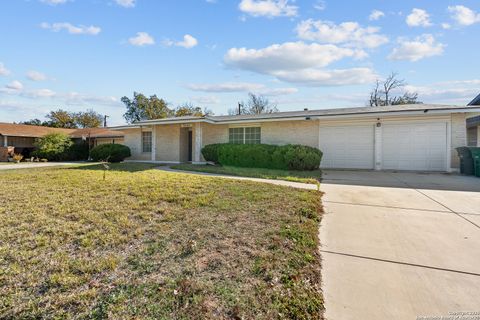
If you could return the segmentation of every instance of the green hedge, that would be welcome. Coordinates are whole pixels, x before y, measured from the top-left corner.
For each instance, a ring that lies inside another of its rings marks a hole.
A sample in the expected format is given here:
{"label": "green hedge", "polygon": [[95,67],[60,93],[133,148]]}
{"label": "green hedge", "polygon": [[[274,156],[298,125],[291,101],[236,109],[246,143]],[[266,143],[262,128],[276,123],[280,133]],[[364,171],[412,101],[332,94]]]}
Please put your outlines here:
{"label": "green hedge", "polygon": [[290,170],[314,170],[319,168],[322,157],[322,152],[316,148],[300,145],[287,145],[281,146],[261,144],[230,144],[214,144],[205,146],[202,150],[202,154],[206,161],[209,161],[223,165],[242,167],[251,167]]}
{"label": "green hedge", "polygon": [[103,144],[95,147],[91,150],[91,156],[94,161],[106,161],[114,163],[123,161],[126,158],[131,156],[131,152],[129,147],[123,145],[117,144]]}

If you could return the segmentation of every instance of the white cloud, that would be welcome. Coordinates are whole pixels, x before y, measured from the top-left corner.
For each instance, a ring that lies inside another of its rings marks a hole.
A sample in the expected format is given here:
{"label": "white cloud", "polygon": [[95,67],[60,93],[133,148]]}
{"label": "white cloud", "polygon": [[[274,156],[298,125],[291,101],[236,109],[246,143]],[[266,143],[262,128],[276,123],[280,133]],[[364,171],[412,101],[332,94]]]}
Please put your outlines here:
{"label": "white cloud", "polygon": [[419,95],[419,100],[423,102],[432,103],[465,105],[473,99],[478,93],[478,87],[480,84],[480,79],[473,79],[471,80],[459,80],[440,82],[419,86],[411,85],[407,85],[404,89],[410,92],[417,92]]}
{"label": "white cloud", "polygon": [[255,92],[258,94],[260,94],[266,96],[282,96],[287,95],[294,94],[298,92],[298,89],[296,88],[266,88]]}
{"label": "white cloud", "polygon": [[298,37],[305,40],[315,41],[323,43],[332,43],[336,44],[343,43],[350,45],[361,47],[374,48],[379,46],[388,42],[388,37],[378,33],[381,29],[374,27],[362,27],[356,22],[345,22],[338,25],[328,21],[314,20],[310,19],[301,22],[297,25],[296,30]]}
{"label": "white cloud", "polygon": [[138,46],[144,46],[156,44],[154,38],[147,33],[145,32],[137,32],[136,36],[134,37],[129,38],[128,41],[131,45]]}
{"label": "white cloud", "polygon": [[369,82],[375,79],[375,75],[372,69],[366,68],[358,68],[334,70],[324,70],[323,68],[336,61],[346,58],[361,58],[365,56],[365,52],[361,50],[356,50],[348,48],[341,48],[331,44],[321,45],[316,43],[310,44],[306,44],[302,42],[288,43],[272,45],[266,48],[260,49],[232,48],[226,54],[224,60],[227,66],[273,76],[279,80],[289,82],[315,86],[321,86],[359,84]]}
{"label": "white cloud", "polygon": [[21,91],[23,88],[23,84],[20,82],[16,80],[13,81],[5,86],[8,90],[9,89],[16,91]]}
{"label": "white cloud", "polygon": [[448,23],[442,23],[441,25],[443,29],[448,30],[446,29],[451,29],[451,25]]}
{"label": "white cloud", "polygon": [[406,21],[407,25],[413,27],[417,27],[419,26],[424,27],[428,27],[433,25],[430,21],[430,16],[426,11],[422,9],[414,8],[411,13],[407,16]]}
{"label": "white cloud", "polygon": [[413,40],[410,40],[402,38],[398,39],[399,47],[393,49],[392,53],[389,55],[389,59],[394,60],[408,60],[413,62],[429,57],[441,55],[443,53],[445,45],[441,43],[436,42],[435,38],[430,34],[424,34],[424,35],[417,37]]}
{"label": "white cloud", "polygon": [[164,41],[163,40],[164,45],[169,46],[174,46],[183,47],[187,49],[190,49],[198,45],[198,40],[192,36],[188,34],[184,35],[184,36],[182,41],[178,41],[176,42],[168,39]]}
{"label": "white cloud", "polygon": [[224,60],[227,65],[236,68],[267,74],[279,70],[295,70],[316,67],[324,67],[334,62],[347,57],[361,58],[365,56],[365,52],[361,50],[356,50],[348,48],[343,48],[329,44],[322,45],[317,43],[307,44],[300,42],[288,42],[281,44],[275,44],[262,49],[232,48],[226,54]]}
{"label": "white cloud", "polygon": [[260,89],[264,87],[263,85],[255,83],[231,82],[225,82],[227,83],[207,84],[191,84],[187,85],[187,88],[194,91],[211,92],[218,93],[255,91]]}
{"label": "white cloud", "polygon": [[131,8],[135,7],[136,4],[136,0],[115,0],[116,4],[118,4],[120,6],[127,8]]}
{"label": "white cloud", "polygon": [[199,104],[217,104],[221,101],[220,100],[218,97],[212,96],[201,96],[197,97],[191,97],[190,99],[195,102]]}
{"label": "white cloud", "polygon": [[55,6],[56,5],[60,4],[64,4],[69,1],[67,0],[41,0],[42,3],[44,3]]}
{"label": "white cloud", "polygon": [[277,71],[273,73],[279,80],[313,86],[333,86],[350,85],[371,83],[375,80],[377,76],[373,70],[369,68],[353,68],[349,69],[326,70],[318,69],[306,69],[294,71]]}
{"label": "white cloud", "polygon": [[81,94],[77,92],[71,92],[64,94],[57,94],[57,97],[63,99],[67,104],[72,105],[98,104],[104,106],[108,105],[113,106],[120,106],[121,102],[116,98],[112,96],[100,96],[85,94]]}
{"label": "white cloud", "polygon": [[480,22],[480,13],[477,13],[469,8],[462,5],[457,5],[455,6],[450,6],[448,7],[448,11],[452,13],[452,19],[454,19],[458,24],[463,26],[467,26]]}
{"label": "white cloud", "polygon": [[10,70],[9,70],[5,67],[3,63],[0,62],[0,76],[7,76],[11,73]]}
{"label": "white cloud", "polygon": [[57,93],[49,89],[34,89],[36,90],[31,90],[23,92],[22,95],[29,98],[51,98],[55,96],[56,94]]}
{"label": "white cloud", "polygon": [[27,78],[33,81],[42,81],[47,80],[47,76],[46,75],[42,73],[37,71],[32,70],[27,72]]}
{"label": "white cloud", "polygon": [[268,96],[276,96],[292,94],[298,92],[298,89],[294,88],[269,88],[262,84],[255,83],[235,82],[227,82],[223,83],[215,83],[211,84],[207,83],[201,84],[190,84],[186,86],[189,90],[197,91],[215,93],[221,93],[244,92],[252,92],[263,95]]}
{"label": "white cloud", "polygon": [[375,21],[380,19],[381,18],[385,16],[385,13],[379,10],[373,10],[369,16],[369,20],[371,21]]}
{"label": "white cloud", "polygon": [[321,0],[317,0],[315,4],[312,6],[316,9],[320,11],[322,11],[326,9],[326,5],[327,6],[325,1]]}
{"label": "white cloud", "polygon": [[75,26],[69,23],[56,23],[50,24],[45,22],[40,25],[41,28],[51,30],[55,32],[58,32],[62,30],[66,30],[68,33],[73,34],[77,34],[96,35],[100,33],[101,32],[101,28],[100,27],[92,26],[87,26],[81,25]]}
{"label": "white cloud", "polygon": [[276,17],[285,16],[289,17],[296,16],[298,12],[298,7],[293,5],[289,5],[287,0],[241,0],[239,5],[239,9],[243,12],[255,17],[265,16],[271,18]]}

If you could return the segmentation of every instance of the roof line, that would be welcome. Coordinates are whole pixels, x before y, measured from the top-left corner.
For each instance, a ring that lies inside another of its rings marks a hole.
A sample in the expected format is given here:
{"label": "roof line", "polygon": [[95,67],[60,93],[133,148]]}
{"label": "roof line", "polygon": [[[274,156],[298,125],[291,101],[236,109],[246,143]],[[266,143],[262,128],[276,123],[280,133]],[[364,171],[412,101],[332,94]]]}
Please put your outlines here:
{"label": "roof line", "polygon": [[476,96],[468,105],[468,106],[479,105],[480,105],[480,94]]}

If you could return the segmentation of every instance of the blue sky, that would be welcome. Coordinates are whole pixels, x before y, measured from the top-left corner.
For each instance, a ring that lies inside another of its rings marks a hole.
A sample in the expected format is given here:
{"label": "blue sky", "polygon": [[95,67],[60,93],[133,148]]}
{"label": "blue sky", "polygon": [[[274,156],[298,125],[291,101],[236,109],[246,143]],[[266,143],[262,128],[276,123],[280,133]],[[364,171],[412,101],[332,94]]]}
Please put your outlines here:
{"label": "blue sky", "polygon": [[375,79],[384,77],[391,72],[398,72],[408,83],[407,90],[418,92],[421,101],[428,103],[465,104],[480,92],[479,62],[480,4],[478,0],[451,1],[433,0],[428,1],[254,0],[11,0],[0,3],[0,121],[8,122],[42,118],[50,110],[60,108],[76,111],[92,108],[110,116],[110,125],[123,124],[124,107],[119,100],[123,96],[132,96],[133,91],[157,95],[167,100],[173,107],[186,102],[209,108],[219,115],[225,114],[251,92],[265,95],[283,111],[290,110],[364,106]]}

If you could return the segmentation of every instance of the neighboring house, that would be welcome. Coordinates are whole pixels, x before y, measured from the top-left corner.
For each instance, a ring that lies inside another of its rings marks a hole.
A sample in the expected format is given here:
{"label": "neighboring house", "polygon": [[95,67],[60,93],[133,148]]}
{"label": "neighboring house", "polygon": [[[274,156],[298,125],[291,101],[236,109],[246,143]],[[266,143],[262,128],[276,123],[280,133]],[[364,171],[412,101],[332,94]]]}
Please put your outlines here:
{"label": "neighboring house", "polygon": [[[467,119],[467,128],[468,146],[476,146],[480,147],[480,115],[478,115]],[[471,106],[480,106],[480,94],[467,105]]]}
{"label": "neighboring house", "polygon": [[34,145],[35,139],[40,138],[51,133],[63,133],[71,136],[75,142],[79,142],[83,140],[88,141],[94,146],[99,144],[110,143],[123,143],[123,133],[120,131],[113,131],[106,128],[69,129],[18,124],[6,123],[0,123],[0,146],[5,147],[15,147],[15,152],[24,154],[25,156],[29,156],[30,152],[35,148]]}
{"label": "neighboring house", "polygon": [[395,106],[317,110],[251,115],[191,117],[182,117],[143,121],[130,125],[114,128],[112,130],[122,130],[125,136],[125,145],[129,146],[132,152],[131,160],[145,160],[169,163],[187,162],[200,163],[205,162],[200,152],[203,146],[215,143],[228,143],[302,144],[318,148],[323,152],[322,168],[342,168],[388,170],[457,171],[459,160],[455,148],[467,145],[466,119],[470,114],[480,112],[480,107],[474,107],[416,104]]}

